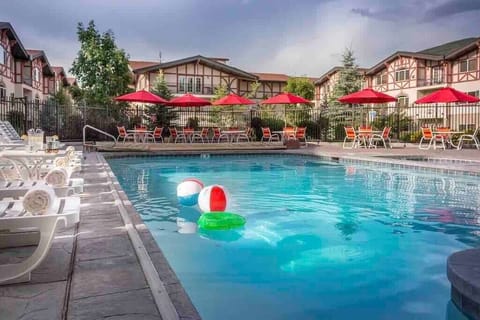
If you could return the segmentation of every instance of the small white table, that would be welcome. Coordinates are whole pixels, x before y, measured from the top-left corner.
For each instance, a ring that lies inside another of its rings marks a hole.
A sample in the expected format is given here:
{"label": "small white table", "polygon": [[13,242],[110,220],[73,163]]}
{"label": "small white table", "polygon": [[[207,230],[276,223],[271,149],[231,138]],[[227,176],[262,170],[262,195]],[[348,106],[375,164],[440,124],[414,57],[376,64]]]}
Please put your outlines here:
{"label": "small white table", "polygon": [[132,130],[127,130],[128,133],[132,133],[134,138],[134,143],[136,143],[139,141],[141,141],[143,143],[147,142],[146,141],[147,134],[153,134],[153,131],[145,130],[138,130],[130,129]]}
{"label": "small white table", "polygon": [[[455,145],[452,140],[452,135],[457,134],[463,134],[466,132],[462,131],[433,131],[432,133],[434,137],[432,138],[435,139],[437,135],[438,136],[444,136],[445,138],[445,143],[447,144],[447,148],[449,144],[452,148],[454,148],[458,149],[458,145]],[[435,149],[436,149],[436,145],[434,142],[433,147]]]}
{"label": "small white table", "polygon": [[233,143],[236,137],[238,141],[238,136],[241,134],[245,133],[245,130],[224,130],[220,132],[222,133],[220,134],[224,135],[224,133],[227,137],[229,141],[229,142]]}

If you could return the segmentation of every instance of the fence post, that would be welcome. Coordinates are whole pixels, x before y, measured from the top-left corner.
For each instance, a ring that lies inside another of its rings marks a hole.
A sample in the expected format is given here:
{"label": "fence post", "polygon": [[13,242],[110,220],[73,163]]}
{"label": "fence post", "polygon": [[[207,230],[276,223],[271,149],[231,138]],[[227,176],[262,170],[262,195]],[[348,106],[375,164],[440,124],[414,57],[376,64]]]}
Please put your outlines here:
{"label": "fence post", "polygon": [[22,100],[22,101],[24,105],[24,132],[26,133],[28,129],[28,112],[27,97],[23,97]]}
{"label": "fence post", "polygon": [[56,134],[60,136],[59,131],[59,114],[58,101],[55,100],[55,106],[56,122]]}
{"label": "fence post", "polygon": [[397,138],[400,142],[400,109],[399,105],[396,106],[397,114]]}

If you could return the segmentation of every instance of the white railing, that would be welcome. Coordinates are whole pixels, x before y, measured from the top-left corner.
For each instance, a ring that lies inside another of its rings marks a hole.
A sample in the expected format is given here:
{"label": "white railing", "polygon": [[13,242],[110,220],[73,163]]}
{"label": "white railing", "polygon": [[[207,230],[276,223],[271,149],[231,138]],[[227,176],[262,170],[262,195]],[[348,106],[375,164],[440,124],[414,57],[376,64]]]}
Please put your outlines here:
{"label": "white railing", "polygon": [[86,141],[86,130],[87,128],[93,130],[102,134],[106,136],[111,137],[114,141],[113,147],[114,146],[115,146],[117,142],[117,138],[116,138],[112,135],[95,127],[89,125],[85,125],[83,128],[83,144],[85,147]]}

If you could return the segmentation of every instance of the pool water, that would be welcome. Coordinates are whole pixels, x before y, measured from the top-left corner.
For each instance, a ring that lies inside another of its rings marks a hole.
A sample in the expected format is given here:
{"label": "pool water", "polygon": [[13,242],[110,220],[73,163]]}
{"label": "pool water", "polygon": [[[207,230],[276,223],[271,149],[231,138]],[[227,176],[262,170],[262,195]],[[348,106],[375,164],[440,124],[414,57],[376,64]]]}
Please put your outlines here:
{"label": "pool water", "polygon": [[[146,157],[109,159],[109,162],[121,185],[151,231],[203,319],[465,319],[450,301],[450,286],[446,276],[446,259],[452,252],[480,245],[480,187],[477,179],[372,167],[350,166],[324,161],[314,157],[281,155],[249,156],[215,156],[207,157]],[[187,177],[196,177],[207,185],[218,184],[225,186],[230,192],[231,204],[229,211],[244,215],[248,221],[244,228],[227,231],[198,231],[195,223],[200,215],[199,208],[179,206],[176,196],[176,185]]]}

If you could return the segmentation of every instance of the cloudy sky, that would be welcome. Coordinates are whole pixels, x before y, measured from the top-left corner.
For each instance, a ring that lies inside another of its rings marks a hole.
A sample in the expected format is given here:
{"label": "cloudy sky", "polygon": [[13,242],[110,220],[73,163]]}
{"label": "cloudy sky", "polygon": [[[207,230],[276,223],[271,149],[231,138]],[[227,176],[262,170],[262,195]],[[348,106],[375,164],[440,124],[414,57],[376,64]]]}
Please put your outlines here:
{"label": "cloudy sky", "polygon": [[44,49],[52,65],[61,65],[69,69],[79,47],[76,35],[77,22],[86,24],[93,19],[100,31],[113,30],[119,47],[124,48],[132,60],[146,60],[157,61],[161,50],[163,62],[199,54],[207,56],[228,57],[231,65],[253,72],[273,72],[299,75],[318,76],[340,62],[341,54],[347,46],[354,50],[359,66],[370,67],[396,50],[415,51],[462,38],[480,36],[480,0],[412,0],[394,1],[372,0],[160,0],[1,0],[0,21],[11,22],[26,49]]}

